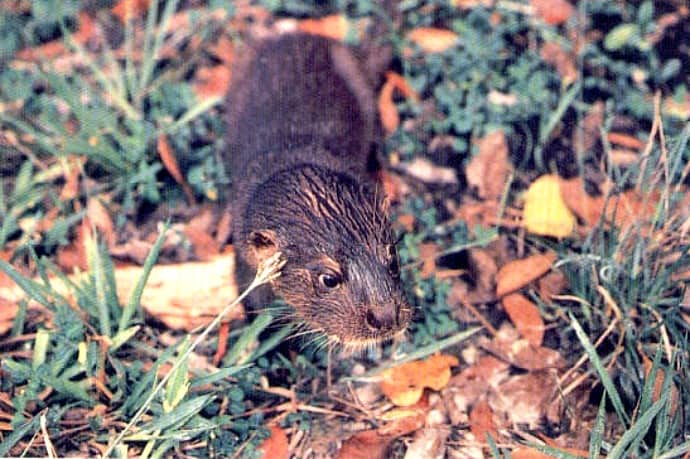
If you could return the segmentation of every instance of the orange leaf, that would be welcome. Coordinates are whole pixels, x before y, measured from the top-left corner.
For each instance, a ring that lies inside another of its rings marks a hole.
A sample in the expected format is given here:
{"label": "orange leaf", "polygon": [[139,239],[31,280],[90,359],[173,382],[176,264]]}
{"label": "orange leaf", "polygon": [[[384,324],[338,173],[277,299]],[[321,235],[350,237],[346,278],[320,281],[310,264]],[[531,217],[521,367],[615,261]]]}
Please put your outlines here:
{"label": "orange leaf", "polygon": [[426,27],[421,27],[414,29],[407,34],[407,39],[419,46],[425,53],[439,53],[447,50],[454,46],[458,40],[458,36],[455,32],[445,29]]}
{"label": "orange leaf", "polygon": [[180,170],[175,156],[165,134],[160,134],[157,141],[157,150],[162,161],[166,169],[176,181],[182,187],[185,194],[190,205],[194,205],[195,201],[194,196],[191,188],[184,178]]}
{"label": "orange leaf", "polygon": [[420,277],[423,279],[430,279],[436,272],[435,256],[439,253],[439,248],[437,244],[432,242],[419,243],[419,258],[422,262],[422,266],[420,270]]}
{"label": "orange leaf", "polygon": [[346,37],[350,26],[347,18],[342,15],[332,15],[316,19],[305,19],[298,22],[297,27],[298,30],[309,34],[321,36],[339,41],[343,41]]}
{"label": "orange leaf", "polygon": [[626,148],[636,150],[642,150],[646,144],[637,138],[623,133],[613,132],[609,132],[607,135],[607,139],[609,143],[620,146]]}
{"label": "orange leaf", "polygon": [[532,345],[536,347],[541,346],[543,339],[545,327],[538,308],[529,300],[524,295],[517,293],[511,293],[502,298],[502,303],[504,308],[510,319],[515,325],[519,333],[523,337]]}
{"label": "orange leaf", "polygon": [[400,75],[394,72],[386,72],[386,81],[382,87],[378,99],[378,106],[381,122],[387,134],[389,134],[395,131],[399,125],[399,115],[393,99],[394,90],[398,90],[406,98],[411,99],[416,102],[419,100],[419,97],[406,80]]}
{"label": "orange leaf", "polygon": [[411,406],[418,402],[422,395],[425,387],[438,391],[444,387],[450,379],[451,373],[450,368],[459,364],[457,358],[450,355],[437,354],[424,361],[415,361],[385,370],[381,375],[380,384],[383,393],[397,406]]}
{"label": "orange leaf", "polygon": [[150,1],[151,0],[120,0],[111,10],[114,16],[118,17],[123,24],[129,19],[142,16],[147,11]]}
{"label": "orange leaf", "polygon": [[498,437],[497,426],[493,419],[493,413],[491,408],[486,400],[481,400],[473,407],[469,414],[469,419],[470,429],[476,440],[482,443],[487,442],[487,433],[495,440]]}
{"label": "orange leaf", "polygon": [[577,80],[579,74],[575,62],[575,56],[565,50],[556,42],[545,42],[542,46],[540,54],[543,60],[554,67],[560,76],[563,82],[566,86],[569,85]]}
{"label": "orange leaf", "polygon": [[393,100],[393,92],[395,88],[392,81],[388,80],[383,85],[379,94],[378,103],[378,108],[382,125],[386,133],[393,133],[399,127],[399,116],[397,108]]}
{"label": "orange leaf", "polygon": [[345,441],[336,457],[338,459],[384,459],[388,458],[387,451],[394,437],[387,435],[381,435],[376,429],[359,432]]}
{"label": "orange leaf", "polygon": [[558,25],[567,21],[575,13],[575,9],[567,0],[530,0],[530,4],[534,8],[536,15],[540,16],[546,23],[553,25]]}
{"label": "orange leaf", "polygon": [[265,440],[262,443],[257,449],[263,453],[261,457],[265,459],[288,459],[289,457],[287,436],[283,430],[283,429],[278,426],[270,426],[271,435]]}
{"label": "orange leaf", "polygon": [[500,297],[517,290],[523,287],[547,273],[556,259],[556,254],[553,252],[533,255],[523,259],[511,261],[502,267],[497,274],[496,278],[497,284],[497,296]]}

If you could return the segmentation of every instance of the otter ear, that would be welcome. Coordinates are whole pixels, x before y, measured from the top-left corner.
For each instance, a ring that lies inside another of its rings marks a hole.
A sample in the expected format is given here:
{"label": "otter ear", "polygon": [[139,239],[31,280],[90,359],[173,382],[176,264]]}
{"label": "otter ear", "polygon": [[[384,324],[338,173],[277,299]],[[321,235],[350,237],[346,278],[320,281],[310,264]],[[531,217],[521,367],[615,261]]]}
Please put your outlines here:
{"label": "otter ear", "polygon": [[277,236],[274,230],[264,230],[252,231],[249,236],[247,242],[254,254],[257,263],[260,263],[277,252]]}

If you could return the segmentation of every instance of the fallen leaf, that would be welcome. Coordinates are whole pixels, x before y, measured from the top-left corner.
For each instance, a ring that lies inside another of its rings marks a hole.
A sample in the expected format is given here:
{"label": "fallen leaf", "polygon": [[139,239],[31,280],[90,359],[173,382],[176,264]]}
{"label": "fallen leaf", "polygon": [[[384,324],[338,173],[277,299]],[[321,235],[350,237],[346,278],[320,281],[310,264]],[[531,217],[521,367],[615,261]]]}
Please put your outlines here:
{"label": "fallen leaf", "polygon": [[476,188],[479,196],[484,199],[498,201],[503,194],[506,185],[506,181],[510,172],[509,153],[505,133],[501,130],[496,130],[477,141],[478,153],[472,157],[466,168],[466,175],[469,185]]}
{"label": "fallen leaf", "polygon": [[221,97],[225,95],[229,89],[231,77],[231,67],[227,63],[210,67],[202,67],[198,68],[194,77],[194,81],[192,85],[194,92],[199,100],[207,100],[216,97]]}
{"label": "fallen leaf", "polygon": [[629,149],[637,150],[641,150],[645,147],[645,143],[639,139],[630,135],[622,133],[614,132],[609,132],[607,135],[607,139],[609,143]]}
{"label": "fallen leaf", "polygon": [[470,430],[473,434],[476,440],[482,443],[487,442],[487,434],[491,436],[492,439],[496,440],[498,436],[497,426],[493,418],[493,412],[488,402],[484,399],[482,399],[473,407],[469,414],[469,418]]}
{"label": "fallen leaf", "polygon": [[567,206],[561,195],[560,188],[560,179],[557,175],[552,174],[542,176],[533,182],[526,192],[523,216],[525,228],[531,233],[559,238],[565,238],[572,234],[576,224],[576,218]]}
{"label": "fallen leaf", "polygon": [[427,279],[432,278],[436,271],[436,265],[435,258],[440,250],[437,244],[433,242],[427,242],[423,243],[420,243],[418,247],[419,253],[419,258],[422,262],[422,266],[420,270],[420,277],[423,279]]}
{"label": "fallen leaf", "polygon": [[[661,395],[661,392],[664,387],[668,374],[664,368],[657,368],[652,393],[652,399],[654,402],[658,401]],[[673,379],[670,383],[670,400],[671,400],[669,417],[673,417],[677,413],[679,398],[679,391]],[[642,358],[645,378],[649,378],[653,366],[653,362],[647,356],[644,352],[640,352]]]}
{"label": "fallen leaf", "polygon": [[389,435],[381,435],[376,429],[359,432],[345,441],[342,446],[336,457],[338,459],[385,459],[389,457],[387,453],[391,443],[395,438]]}
{"label": "fallen leaf", "polygon": [[561,45],[555,42],[545,42],[542,46],[540,52],[542,59],[548,64],[554,67],[560,76],[564,85],[568,86],[573,83],[578,79],[579,73],[576,66],[575,60],[575,56],[563,49]]}
{"label": "fallen leaf", "polygon": [[399,116],[396,105],[393,98],[394,91],[399,91],[404,97],[418,102],[419,97],[406,80],[400,75],[394,72],[386,72],[386,81],[382,87],[378,99],[378,108],[381,122],[388,135],[398,129],[399,123]]}
{"label": "fallen leaf", "polygon": [[516,425],[526,425],[531,429],[536,429],[540,426],[545,414],[551,403],[553,396],[558,392],[557,379],[554,375],[550,375],[548,371],[536,371],[534,372],[512,376],[502,383],[496,391],[492,392],[490,402],[491,406],[500,418],[507,419],[510,424],[502,427],[511,428]]}
{"label": "fallen leaf", "polygon": [[282,428],[278,426],[270,426],[270,436],[261,443],[257,448],[257,450],[262,452],[262,458],[267,459],[288,459],[289,455],[288,446],[289,446],[287,436]]}
{"label": "fallen leaf", "polygon": [[452,168],[438,166],[428,159],[421,157],[415,157],[412,161],[400,163],[398,167],[401,171],[408,175],[425,183],[438,184],[458,184],[457,172]]}
{"label": "fallen leaf", "polygon": [[407,34],[407,39],[419,46],[425,53],[439,53],[447,50],[454,46],[457,42],[459,37],[455,32],[445,29],[426,27],[420,27],[414,29]]}
{"label": "fallen leaf", "polygon": [[413,439],[408,445],[405,455],[405,459],[423,459],[445,457],[446,441],[450,433],[450,429],[432,427],[428,427],[418,431]]}
{"label": "fallen leaf", "polygon": [[187,199],[189,205],[193,205],[195,202],[193,191],[181,173],[177,160],[165,134],[159,134],[157,141],[157,151],[166,169],[180,186],[182,187]]}
{"label": "fallen leaf", "polygon": [[424,387],[437,391],[443,388],[449,382],[451,375],[450,367],[459,365],[457,358],[451,355],[437,354],[424,361],[414,361],[383,371],[380,376],[380,385],[383,393],[397,406],[411,406],[418,402],[423,395]]}
{"label": "fallen leaf", "polygon": [[471,9],[475,8],[479,6],[486,8],[492,8],[495,2],[494,0],[451,0],[451,5],[457,8],[462,9]]}
{"label": "fallen leaf", "polygon": [[502,304],[506,312],[520,334],[524,338],[533,346],[540,347],[543,341],[545,327],[538,308],[529,300],[524,295],[517,293],[513,293],[507,295],[502,298]]}
{"label": "fallen leaf", "polygon": [[339,41],[344,41],[347,36],[349,30],[352,26],[344,15],[333,15],[315,19],[306,19],[298,21],[297,25],[297,29],[302,32],[314,35],[321,36]]}
{"label": "fallen leaf", "polygon": [[556,269],[548,273],[539,279],[538,285],[539,295],[542,300],[548,303],[550,303],[555,295],[559,295],[568,289],[568,280],[562,271]]}
{"label": "fallen leaf", "polygon": [[537,16],[541,17],[547,24],[555,25],[559,25],[565,22],[575,14],[575,8],[567,0],[530,0],[530,4],[534,10]]}
{"label": "fallen leaf", "polygon": [[510,332],[506,337],[505,327],[501,327],[498,335],[491,341],[482,345],[489,351],[505,360],[516,367],[531,371],[535,371],[553,368],[561,368],[565,366],[565,361],[558,351],[550,348],[533,346],[525,339],[520,339],[510,336]]}
{"label": "fallen leaf", "polygon": [[[57,39],[36,47],[31,47],[22,49],[15,54],[16,57],[23,60],[36,61],[50,60],[67,53],[67,50],[62,39]],[[71,34],[71,39],[75,42],[81,45],[85,45],[95,34],[96,30],[96,25],[92,16],[88,13],[83,11],[78,14],[78,27],[76,31]]]}
{"label": "fallen leaf", "polygon": [[558,256],[553,252],[550,251],[542,254],[536,254],[523,259],[514,260],[501,267],[496,276],[497,287],[496,288],[496,295],[500,297],[517,290],[523,287],[547,273]]}
{"label": "fallen leaf", "polygon": [[149,6],[150,0],[119,0],[111,10],[112,14],[118,18],[123,24],[132,19],[142,17],[147,11]]}

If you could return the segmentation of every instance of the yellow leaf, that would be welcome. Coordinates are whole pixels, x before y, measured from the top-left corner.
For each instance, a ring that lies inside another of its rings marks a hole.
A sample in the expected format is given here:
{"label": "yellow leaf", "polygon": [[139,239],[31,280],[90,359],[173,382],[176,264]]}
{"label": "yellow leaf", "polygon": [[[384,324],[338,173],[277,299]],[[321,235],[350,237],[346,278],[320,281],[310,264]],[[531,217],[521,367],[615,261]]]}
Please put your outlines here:
{"label": "yellow leaf", "polygon": [[526,229],[532,233],[560,238],[568,237],[572,232],[576,223],[576,218],[567,207],[560,193],[559,178],[555,175],[544,175],[533,182],[527,190],[524,209],[524,222]]}

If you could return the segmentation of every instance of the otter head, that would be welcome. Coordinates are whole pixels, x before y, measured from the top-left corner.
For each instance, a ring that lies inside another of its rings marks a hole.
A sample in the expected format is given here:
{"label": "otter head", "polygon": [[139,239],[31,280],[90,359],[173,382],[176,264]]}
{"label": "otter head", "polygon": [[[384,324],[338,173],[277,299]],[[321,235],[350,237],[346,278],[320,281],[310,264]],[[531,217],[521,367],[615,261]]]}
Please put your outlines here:
{"label": "otter head", "polygon": [[349,175],[314,166],[303,166],[280,173],[262,186],[252,197],[252,215],[247,216],[246,244],[257,262],[280,250],[287,260],[280,276],[272,284],[273,291],[294,308],[297,320],[347,349],[356,350],[377,344],[403,333],[411,319],[411,309],[405,300],[401,285],[399,258],[382,199],[372,190]]}

